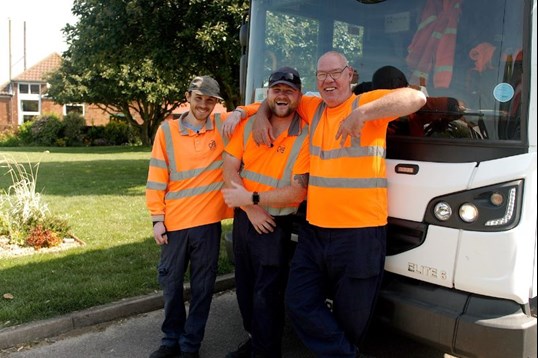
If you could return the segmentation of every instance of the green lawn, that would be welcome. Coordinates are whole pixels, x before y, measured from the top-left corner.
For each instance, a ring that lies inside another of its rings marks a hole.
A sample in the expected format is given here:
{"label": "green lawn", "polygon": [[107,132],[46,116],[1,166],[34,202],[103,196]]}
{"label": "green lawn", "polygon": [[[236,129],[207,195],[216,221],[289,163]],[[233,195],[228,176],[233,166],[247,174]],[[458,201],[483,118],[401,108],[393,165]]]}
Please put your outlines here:
{"label": "green lawn", "polygon": [[[74,235],[85,242],[85,246],[58,253],[36,253],[30,256],[0,259],[0,328],[54,316],[159,290],[156,275],[156,267],[159,256],[159,248],[153,240],[149,214],[145,206],[144,191],[151,148],[143,147],[92,147],[88,148],[0,148],[0,158],[4,155],[12,156],[20,163],[40,163],[37,179],[37,188],[53,213],[66,218]],[[219,263],[219,273],[232,272],[232,267],[227,261],[223,241]],[[4,175],[5,170],[0,167],[0,188],[6,189],[11,183],[11,177]],[[232,223],[229,219],[225,224],[225,231],[229,231]],[[5,293],[13,294],[14,299],[2,299]]]}

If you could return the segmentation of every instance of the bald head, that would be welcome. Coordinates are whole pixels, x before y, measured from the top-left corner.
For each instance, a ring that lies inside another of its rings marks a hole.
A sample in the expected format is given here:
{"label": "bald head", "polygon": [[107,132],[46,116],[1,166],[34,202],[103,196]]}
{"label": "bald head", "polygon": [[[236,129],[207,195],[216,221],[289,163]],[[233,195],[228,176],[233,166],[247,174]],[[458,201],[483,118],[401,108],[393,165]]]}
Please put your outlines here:
{"label": "bald head", "polygon": [[352,95],[351,84],[353,77],[353,68],[348,65],[347,59],[342,53],[334,51],[329,51],[321,56],[318,60],[316,78],[317,76],[317,87],[320,94],[325,103],[330,107],[335,107],[343,103]]}
{"label": "bald head", "polygon": [[328,61],[339,64],[342,68],[343,67],[348,65],[348,61],[344,54],[341,53],[336,51],[329,51],[325,53],[318,59],[318,71],[321,62]]}

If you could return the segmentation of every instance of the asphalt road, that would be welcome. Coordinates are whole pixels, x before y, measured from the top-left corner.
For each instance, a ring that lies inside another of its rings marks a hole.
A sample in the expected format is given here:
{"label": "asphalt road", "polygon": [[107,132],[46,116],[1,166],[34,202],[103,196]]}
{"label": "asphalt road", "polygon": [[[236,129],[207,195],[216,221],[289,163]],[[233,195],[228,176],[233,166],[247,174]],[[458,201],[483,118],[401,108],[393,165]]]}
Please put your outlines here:
{"label": "asphalt road", "polygon": [[[105,357],[128,358],[148,357],[151,352],[158,348],[161,336],[160,327],[163,316],[163,309],[106,324],[91,327],[62,336],[40,342],[35,342],[17,352],[10,352],[0,353],[1,357],[20,358],[31,358],[35,357],[44,358],[101,358]],[[206,331],[206,335],[200,352],[201,358],[224,358],[227,352],[236,348],[246,337],[243,331],[234,291],[226,291],[215,296]],[[442,352],[408,339],[386,329],[376,328],[371,332],[365,352],[377,358],[404,358],[408,357],[419,358],[442,358],[451,357]],[[315,358],[296,337],[289,325],[286,327],[283,345],[283,358]]]}

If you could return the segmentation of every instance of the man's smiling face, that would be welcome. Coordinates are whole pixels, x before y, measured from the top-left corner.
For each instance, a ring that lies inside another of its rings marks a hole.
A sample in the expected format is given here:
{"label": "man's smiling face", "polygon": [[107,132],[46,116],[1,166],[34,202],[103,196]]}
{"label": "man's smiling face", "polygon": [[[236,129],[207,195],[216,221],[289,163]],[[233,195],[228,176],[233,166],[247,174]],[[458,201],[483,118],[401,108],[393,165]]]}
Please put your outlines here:
{"label": "man's smiling face", "polygon": [[351,88],[351,84],[353,73],[353,69],[347,65],[342,57],[334,53],[329,53],[322,56],[318,61],[317,74],[317,84],[318,90],[322,98],[329,107],[335,107],[342,103],[350,97],[352,93]]}
{"label": "man's smiling face", "polygon": [[294,113],[298,106],[301,95],[300,91],[289,86],[284,84],[277,84],[269,88],[267,98],[267,102],[273,114],[278,117],[286,117]]}

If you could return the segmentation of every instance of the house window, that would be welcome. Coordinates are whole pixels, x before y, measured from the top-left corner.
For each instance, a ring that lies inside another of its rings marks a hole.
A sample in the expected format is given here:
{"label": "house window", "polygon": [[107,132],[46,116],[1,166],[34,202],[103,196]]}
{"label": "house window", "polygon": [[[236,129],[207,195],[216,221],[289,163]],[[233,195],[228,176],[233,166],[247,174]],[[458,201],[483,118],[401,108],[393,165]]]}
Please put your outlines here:
{"label": "house window", "polygon": [[21,109],[22,123],[34,120],[35,119],[40,115],[40,101],[38,100],[29,100],[21,99],[20,102]]}
{"label": "house window", "polygon": [[71,113],[78,113],[83,116],[84,116],[84,105],[75,103],[76,104],[68,104],[64,105],[64,115]]}
{"label": "house window", "polygon": [[38,115],[23,115],[23,122],[27,122],[35,120],[38,118]]}
{"label": "house window", "polygon": [[37,100],[22,100],[21,103],[21,107],[23,112],[39,112],[39,101]]}
{"label": "house window", "polygon": [[41,105],[40,84],[24,83],[19,83],[18,86],[19,91],[18,96],[19,119],[19,124],[32,120],[41,115]]}
{"label": "house window", "polygon": [[38,84],[32,84],[24,83],[20,83],[19,86],[19,93],[22,94],[35,94],[39,95],[40,93],[40,85]]}

